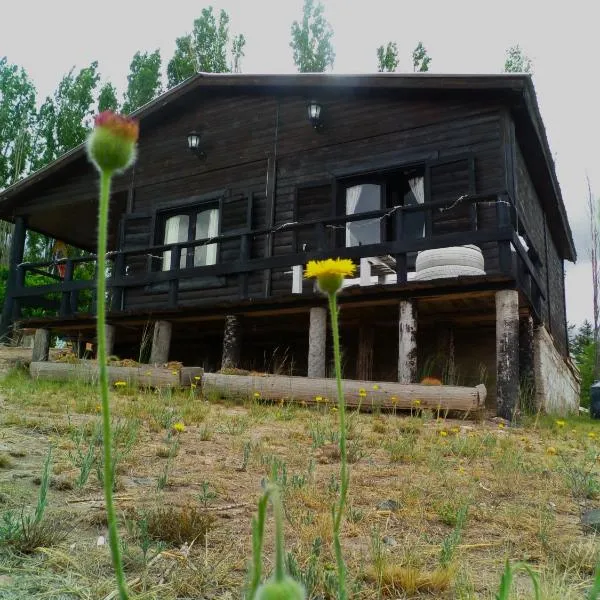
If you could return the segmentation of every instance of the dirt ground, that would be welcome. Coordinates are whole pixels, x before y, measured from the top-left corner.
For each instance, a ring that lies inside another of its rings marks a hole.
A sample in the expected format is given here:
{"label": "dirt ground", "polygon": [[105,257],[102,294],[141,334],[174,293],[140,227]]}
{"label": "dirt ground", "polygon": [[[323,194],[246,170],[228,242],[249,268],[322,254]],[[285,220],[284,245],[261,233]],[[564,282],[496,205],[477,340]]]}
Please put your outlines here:
{"label": "dirt ground", "polygon": [[[536,418],[513,428],[496,421],[477,422],[437,418],[433,414],[416,411],[412,414],[350,414],[348,431],[351,472],[349,504],[343,526],[343,543],[353,598],[493,598],[506,560],[526,562],[539,575],[545,599],[582,598],[591,581],[600,546],[595,535],[581,526],[581,515],[599,506],[598,459],[600,436],[595,423],[582,419]],[[264,486],[270,477],[281,487],[286,516],[286,546],[291,567],[316,599],[332,597],[333,564],[330,508],[337,498],[339,477],[338,414],[331,402],[310,410],[286,403],[264,404],[257,398],[233,400],[215,395],[205,398],[194,388],[180,392],[146,392],[116,387],[111,398],[118,433],[117,498],[129,581],[140,598],[241,598],[251,551],[251,521]],[[86,481],[81,484],[83,457],[89,450],[97,463],[98,400],[94,389],[81,383],[65,385],[31,381],[25,372],[12,370],[1,384],[0,511],[31,510],[36,502],[43,463],[52,446],[52,474],[47,515],[66,536],[61,540],[25,555],[0,546],[0,598],[108,598],[114,589],[106,543],[104,503],[95,462]],[[0,349],[0,364],[4,370],[29,359],[30,349]],[[268,517],[264,567],[267,574],[272,568],[272,522]],[[518,576],[513,598],[533,598],[526,576]],[[160,517],[159,532],[149,537],[138,525]],[[177,543],[168,534],[176,525],[184,532]],[[206,526],[190,523],[196,514]]]}

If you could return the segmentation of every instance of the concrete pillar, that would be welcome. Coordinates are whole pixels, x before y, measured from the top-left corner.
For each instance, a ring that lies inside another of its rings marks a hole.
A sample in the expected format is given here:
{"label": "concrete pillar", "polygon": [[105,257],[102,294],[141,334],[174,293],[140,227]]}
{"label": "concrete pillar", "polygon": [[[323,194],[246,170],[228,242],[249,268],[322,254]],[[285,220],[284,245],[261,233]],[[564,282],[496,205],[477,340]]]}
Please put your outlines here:
{"label": "concrete pillar", "polygon": [[497,414],[508,420],[513,420],[519,408],[519,299],[517,290],[503,290],[497,292],[495,297],[496,305],[496,366],[497,388]]}
{"label": "concrete pillar", "polygon": [[107,357],[112,356],[114,352],[115,334],[115,327],[107,323],[105,327],[106,349],[106,353]]}
{"label": "concrete pillar", "polygon": [[150,364],[163,364],[168,363],[172,329],[171,323],[166,321],[155,321],[152,343],[150,358]]}
{"label": "concrete pillar", "polygon": [[417,326],[417,313],[415,304],[413,300],[401,300],[399,306],[399,344],[398,367],[398,382],[405,384],[415,383],[417,380],[417,346],[416,342]]}
{"label": "concrete pillar", "polygon": [[226,315],[225,320],[223,341],[222,354],[221,369],[232,369],[239,368],[240,364],[241,344],[242,336],[241,321],[240,317],[233,315]]}
{"label": "concrete pillar", "polygon": [[37,329],[35,333],[32,354],[32,362],[48,361],[49,357],[50,339],[50,331],[46,329]]}
{"label": "concrete pillar", "polygon": [[534,412],[538,409],[536,397],[535,372],[535,355],[534,332],[534,324],[533,317],[530,315],[520,320],[519,327],[519,381],[521,392],[521,399],[523,403],[527,402],[527,406],[522,406],[521,409]]}
{"label": "concrete pillar", "polygon": [[323,378],[326,374],[326,350],[327,328],[327,309],[323,307],[312,307],[310,311],[309,340],[308,365],[308,377],[315,378]]}

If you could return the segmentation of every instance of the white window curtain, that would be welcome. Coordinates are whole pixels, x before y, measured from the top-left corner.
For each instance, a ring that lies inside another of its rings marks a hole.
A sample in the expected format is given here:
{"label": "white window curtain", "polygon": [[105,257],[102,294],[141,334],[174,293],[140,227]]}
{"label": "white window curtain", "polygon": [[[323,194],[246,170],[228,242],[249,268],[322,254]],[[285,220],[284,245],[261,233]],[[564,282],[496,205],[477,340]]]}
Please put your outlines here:
{"label": "white window curtain", "polygon": [[[415,236],[419,238],[425,236],[425,213],[422,212],[418,213],[413,213],[405,219],[405,227],[407,226],[411,231],[408,232],[411,237]],[[412,193],[417,204],[421,205],[424,204],[425,197],[424,184],[424,177],[420,176],[408,179],[409,186]]]}
{"label": "white window curtain", "polygon": [[419,176],[420,177],[410,178],[408,181],[411,190],[418,204],[424,204],[425,195],[424,192],[424,178]]}
{"label": "white window curtain", "polygon": [[[216,207],[198,213],[196,219],[196,240],[208,239],[213,238],[218,236],[219,224],[219,211]],[[198,246],[195,249],[194,266],[204,266],[217,264],[217,243]]]}
{"label": "white window curtain", "polygon": [[[346,189],[346,215],[354,215],[356,211],[363,187],[362,185],[357,185]],[[346,225],[346,246],[350,247],[359,245],[359,238],[353,234],[353,229],[357,223],[355,222],[351,222]]]}
{"label": "white window curtain", "polygon": [[[366,184],[349,187],[346,191],[346,214],[349,215],[378,210],[381,208],[381,186],[377,184]],[[347,223],[346,228],[346,246],[351,247],[361,245],[379,243],[381,240],[379,219],[366,219],[364,220]]]}
{"label": "white window curtain", "polygon": [[[189,215],[175,215],[168,218],[165,223],[164,242],[165,245],[183,242],[187,241],[188,237],[189,219]],[[171,250],[163,252],[163,258],[162,271],[170,270],[171,266]],[[185,268],[186,263],[187,249],[181,249],[180,268]]]}

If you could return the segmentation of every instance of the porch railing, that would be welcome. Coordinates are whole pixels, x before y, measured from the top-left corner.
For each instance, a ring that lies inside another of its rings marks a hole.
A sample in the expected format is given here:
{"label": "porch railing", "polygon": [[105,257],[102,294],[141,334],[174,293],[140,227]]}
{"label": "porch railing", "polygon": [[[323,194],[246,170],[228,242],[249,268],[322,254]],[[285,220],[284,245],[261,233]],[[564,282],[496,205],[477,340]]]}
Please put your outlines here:
{"label": "porch railing", "polygon": [[[270,229],[246,230],[227,233],[208,239],[113,252],[108,254],[108,300],[110,312],[125,311],[124,293],[128,290],[161,283],[168,289],[167,300],[161,308],[174,310],[179,304],[179,287],[182,280],[227,277],[237,278],[240,299],[248,298],[248,276],[256,272],[269,272],[274,269],[292,269],[310,260],[337,257],[355,259],[388,255],[392,257],[398,285],[408,283],[408,256],[422,250],[472,244],[497,244],[499,269],[490,273],[503,275],[515,281],[539,317],[542,299],[546,296],[545,286],[516,231],[514,204],[508,194],[503,194],[463,196],[460,201],[470,205],[468,230],[438,234],[434,230],[434,213],[440,209],[447,209],[448,201],[430,202],[425,204],[332,217],[324,219],[283,224]],[[57,307],[58,316],[65,317],[93,311],[96,287],[95,278],[77,279],[73,273],[82,264],[95,264],[96,256],[90,255],[85,257],[34,263],[23,263],[17,266],[16,283],[12,292],[14,320],[21,318],[22,309],[27,306]],[[329,229],[344,229],[347,223],[378,218],[385,222],[394,221],[395,238],[372,244],[350,247],[336,247],[335,236],[326,235]],[[317,247],[306,251],[254,258],[250,256],[251,242],[261,236],[269,237],[299,230],[311,230]],[[207,244],[220,244],[239,239],[239,256],[237,260],[210,265],[180,268],[181,251],[194,252],[195,248]],[[403,235],[403,219],[410,213],[424,213],[424,237],[408,238]],[[55,283],[33,286],[27,283],[27,274],[44,275],[56,280],[51,270],[58,264],[65,264],[64,276]],[[478,225],[477,204],[495,204],[495,226],[482,228]],[[162,260],[166,250],[170,252],[170,270],[153,270],[153,258]],[[144,266],[141,272],[128,273],[127,266],[134,259]],[[82,310],[80,299],[82,292],[87,292],[89,310]]]}

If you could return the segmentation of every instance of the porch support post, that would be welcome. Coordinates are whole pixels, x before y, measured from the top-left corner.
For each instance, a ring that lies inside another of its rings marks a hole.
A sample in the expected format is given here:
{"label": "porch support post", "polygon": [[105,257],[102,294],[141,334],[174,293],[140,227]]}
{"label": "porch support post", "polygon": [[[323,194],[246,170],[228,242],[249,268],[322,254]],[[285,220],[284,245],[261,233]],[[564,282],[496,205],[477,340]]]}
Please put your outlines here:
{"label": "porch support post", "polygon": [[225,318],[222,354],[221,369],[237,369],[240,365],[241,345],[242,337],[241,318],[236,315],[226,315]]}
{"label": "porch support post", "polygon": [[537,411],[537,400],[535,380],[534,353],[534,324],[533,317],[530,315],[520,320],[519,329],[519,376],[522,395],[522,399],[528,404],[527,408],[533,411]]}
{"label": "porch support post", "polygon": [[46,329],[37,329],[35,332],[32,354],[32,362],[48,361],[49,357],[50,339],[50,331]]}
{"label": "porch support post", "polygon": [[172,330],[171,323],[166,321],[155,321],[154,328],[153,337],[149,364],[163,364],[168,362]]}
{"label": "porch support post", "polygon": [[311,307],[310,312],[309,337],[308,368],[308,378],[324,378],[326,374],[326,350],[327,328],[327,309],[323,307]]}
{"label": "porch support post", "polygon": [[398,367],[398,382],[404,384],[409,384],[417,382],[417,346],[416,342],[417,326],[417,314],[415,302],[410,300],[401,300],[399,304],[399,344]]}
{"label": "porch support post", "polygon": [[496,292],[495,298],[496,308],[496,367],[497,389],[497,415],[510,421],[515,417],[519,407],[519,299],[517,290],[504,290]]}
{"label": "porch support post", "polygon": [[26,221],[24,217],[16,217],[13,232],[11,237],[10,260],[9,271],[6,286],[5,298],[0,325],[0,341],[4,341],[9,335],[15,319],[19,317],[18,301],[16,303],[13,296],[17,283],[17,277],[18,265],[23,262],[24,251],[26,235]]}
{"label": "porch support post", "polygon": [[115,327],[107,323],[105,326],[106,351],[107,358],[114,354],[115,332]]}
{"label": "porch support post", "polygon": [[356,372],[356,376],[358,380],[371,381],[373,376],[373,364],[374,342],[374,328],[366,323],[360,323],[359,327],[358,346]]}

